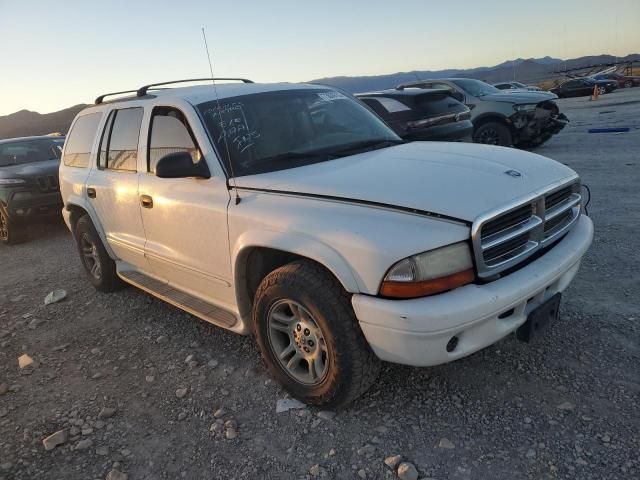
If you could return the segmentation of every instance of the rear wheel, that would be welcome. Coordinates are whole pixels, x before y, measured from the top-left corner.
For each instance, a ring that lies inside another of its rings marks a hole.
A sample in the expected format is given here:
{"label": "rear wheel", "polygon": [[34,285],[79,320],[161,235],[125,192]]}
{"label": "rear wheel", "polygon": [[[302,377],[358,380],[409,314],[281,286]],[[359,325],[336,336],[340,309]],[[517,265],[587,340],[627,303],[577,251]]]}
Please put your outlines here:
{"label": "rear wheel", "polygon": [[598,91],[599,95],[602,95],[606,93],[607,92],[605,87],[598,87]]}
{"label": "rear wheel", "polygon": [[504,146],[508,147],[512,146],[512,136],[508,127],[498,122],[487,122],[476,128],[472,138],[475,143]]}
{"label": "rear wheel", "polygon": [[253,328],[258,348],[269,371],[293,396],[307,403],[336,407],[347,404],[365,392],[378,376],[380,363],[363,336],[351,305],[350,296],[333,276],[322,267],[310,261],[297,261],[272,271],[261,283],[256,294],[253,311]]}
{"label": "rear wheel", "polygon": [[624,88],[629,88],[633,87],[633,82],[630,80],[626,80],[624,84]]}
{"label": "rear wheel", "polygon": [[84,215],[78,221],[75,228],[74,234],[83,266],[92,285],[99,291],[108,292],[114,291],[122,287],[123,283],[117,275],[115,263],[110,257],[105,248],[92,222],[88,215]]}
{"label": "rear wheel", "polygon": [[26,226],[20,225],[16,225],[8,216],[4,210],[0,209],[0,242],[7,245],[11,245],[21,243],[27,240],[28,234]]}

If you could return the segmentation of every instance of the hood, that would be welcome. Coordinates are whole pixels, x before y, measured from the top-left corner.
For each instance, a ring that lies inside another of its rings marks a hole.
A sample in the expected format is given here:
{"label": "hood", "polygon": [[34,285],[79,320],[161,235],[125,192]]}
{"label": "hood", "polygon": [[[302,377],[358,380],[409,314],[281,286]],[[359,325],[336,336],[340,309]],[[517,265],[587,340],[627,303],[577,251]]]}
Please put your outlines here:
{"label": "hood", "polygon": [[[482,213],[504,206],[511,201],[556,182],[574,176],[575,172],[562,164],[532,153],[509,148],[475,144],[435,142],[414,142],[333,160],[286,170],[236,178],[238,187],[322,196],[382,204],[425,211],[471,222]],[[504,172],[515,169],[522,176],[514,177]]]}
{"label": "hood", "polygon": [[515,90],[509,93],[497,93],[483,96],[478,98],[483,101],[493,101],[506,102],[518,104],[530,104],[558,98],[554,93],[542,91]]}
{"label": "hood", "polygon": [[27,180],[40,176],[55,175],[57,178],[60,161],[61,160],[55,159],[43,161],[0,167],[0,178],[21,178]]}

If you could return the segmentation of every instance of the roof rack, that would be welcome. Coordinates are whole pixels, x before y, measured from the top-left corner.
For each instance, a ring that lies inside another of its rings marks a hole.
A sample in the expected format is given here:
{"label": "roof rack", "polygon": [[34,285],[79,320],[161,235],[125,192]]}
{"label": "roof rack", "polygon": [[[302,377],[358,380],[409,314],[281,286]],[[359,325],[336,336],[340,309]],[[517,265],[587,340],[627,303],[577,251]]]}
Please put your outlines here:
{"label": "roof rack", "polygon": [[172,84],[181,83],[193,82],[210,81],[240,81],[244,83],[255,83],[249,79],[239,78],[198,78],[196,79],[188,79],[157,83],[146,85],[142,87],[137,90],[137,96],[141,97],[146,95],[148,90],[155,87]]}
{"label": "roof rack", "polygon": [[110,96],[116,95],[130,93],[134,93],[138,91],[136,90],[130,90],[128,91],[124,91],[108,93],[98,96],[95,100],[95,104],[100,104],[104,102],[105,97]]}

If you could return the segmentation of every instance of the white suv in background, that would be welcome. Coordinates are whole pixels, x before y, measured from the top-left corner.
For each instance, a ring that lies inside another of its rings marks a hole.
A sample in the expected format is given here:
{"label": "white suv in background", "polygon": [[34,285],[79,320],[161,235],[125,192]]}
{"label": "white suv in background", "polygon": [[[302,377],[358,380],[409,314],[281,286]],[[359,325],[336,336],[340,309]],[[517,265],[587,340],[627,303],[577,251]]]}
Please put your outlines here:
{"label": "white suv in background", "polygon": [[405,143],[359,100],[332,88],[314,85],[258,84],[243,82],[166,89],[163,83],[143,87],[134,95],[104,103],[104,96],[77,115],[66,140],[60,174],[65,220],[74,236],[89,279],[100,291],[113,291],[125,281],[211,323],[241,334],[253,334],[269,371],[295,396],[310,403],[338,406],[349,402],[365,391],[376,378],[381,360],[417,366],[435,365],[461,358],[493,343],[514,331],[524,340],[558,314],[560,293],[567,288],[593,238],[592,220],[581,213],[580,181],[576,173],[560,163],[528,152],[476,144],[421,142]]}

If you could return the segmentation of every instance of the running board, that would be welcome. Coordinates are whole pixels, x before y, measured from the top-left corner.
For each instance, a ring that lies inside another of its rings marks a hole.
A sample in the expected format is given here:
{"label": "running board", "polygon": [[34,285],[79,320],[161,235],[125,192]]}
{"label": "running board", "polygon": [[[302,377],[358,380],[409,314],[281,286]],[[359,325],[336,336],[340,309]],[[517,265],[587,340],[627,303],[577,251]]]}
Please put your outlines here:
{"label": "running board", "polygon": [[215,325],[227,328],[231,328],[237,323],[237,319],[235,315],[214,305],[200,299],[137,271],[119,271],[118,274],[121,279],[171,304]]}

